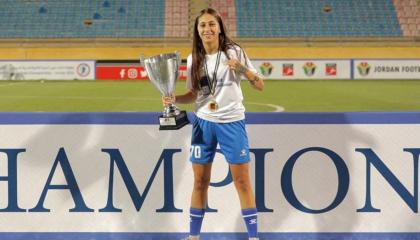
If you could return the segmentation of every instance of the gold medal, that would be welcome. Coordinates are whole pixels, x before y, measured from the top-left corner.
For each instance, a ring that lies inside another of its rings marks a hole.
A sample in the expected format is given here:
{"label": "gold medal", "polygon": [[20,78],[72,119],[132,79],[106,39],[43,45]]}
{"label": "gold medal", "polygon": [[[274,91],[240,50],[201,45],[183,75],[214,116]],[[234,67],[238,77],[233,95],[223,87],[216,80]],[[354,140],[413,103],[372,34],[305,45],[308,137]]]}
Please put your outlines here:
{"label": "gold medal", "polygon": [[208,88],[209,91],[205,92],[208,94],[202,94],[205,95],[210,95],[210,100],[208,103],[208,108],[211,112],[215,112],[217,111],[219,106],[215,99],[215,91],[217,84],[217,71],[219,66],[220,60],[221,51],[219,50],[217,54],[216,64],[213,73],[213,78],[210,78],[209,72],[208,71],[206,58],[204,58],[205,62],[204,67],[207,80]]}
{"label": "gold medal", "polygon": [[211,100],[208,105],[209,110],[213,112],[217,111],[218,107],[218,105],[216,101],[212,100]]}

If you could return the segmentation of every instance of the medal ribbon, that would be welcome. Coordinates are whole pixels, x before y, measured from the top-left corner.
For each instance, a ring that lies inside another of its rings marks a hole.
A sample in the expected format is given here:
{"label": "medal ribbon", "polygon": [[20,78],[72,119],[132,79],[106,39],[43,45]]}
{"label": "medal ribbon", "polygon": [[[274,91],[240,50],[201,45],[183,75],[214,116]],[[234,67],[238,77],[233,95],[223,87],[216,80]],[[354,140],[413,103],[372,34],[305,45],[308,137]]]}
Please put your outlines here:
{"label": "medal ribbon", "polygon": [[214,78],[210,79],[207,65],[207,61],[205,57],[205,65],[204,65],[206,73],[207,80],[209,81],[210,93],[212,95],[214,95],[217,83],[217,72],[220,62],[221,51],[219,50],[217,54],[216,64],[213,73],[213,77]]}

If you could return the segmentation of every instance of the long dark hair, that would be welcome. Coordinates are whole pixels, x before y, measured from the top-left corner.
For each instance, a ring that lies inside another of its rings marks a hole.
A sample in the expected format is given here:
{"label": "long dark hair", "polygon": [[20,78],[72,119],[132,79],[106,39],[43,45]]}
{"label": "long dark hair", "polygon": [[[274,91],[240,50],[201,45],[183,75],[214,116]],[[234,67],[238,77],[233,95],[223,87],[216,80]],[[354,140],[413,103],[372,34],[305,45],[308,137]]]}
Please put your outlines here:
{"label": "long dark hair", "polygon": [[192,60],[192,69],[191,73],[193,90],[199,90],[199,84],[201,76],[203,65],[204,60],[206,53],[201,39],[199,35],[198,28],[198,24],[199,18],[205,14],[209,14],[215,17],[218,23],[220,28],[219,41],[219,50],[225,53],[225,55],[229,58],[227,54],[227,50],[235,45],[240,46],[229,38],[226,33],[226,27],[219,13],[215,9],[211,8],[206,8],[201,10],[200,14],[196,17],[193,32],[193,37]]}

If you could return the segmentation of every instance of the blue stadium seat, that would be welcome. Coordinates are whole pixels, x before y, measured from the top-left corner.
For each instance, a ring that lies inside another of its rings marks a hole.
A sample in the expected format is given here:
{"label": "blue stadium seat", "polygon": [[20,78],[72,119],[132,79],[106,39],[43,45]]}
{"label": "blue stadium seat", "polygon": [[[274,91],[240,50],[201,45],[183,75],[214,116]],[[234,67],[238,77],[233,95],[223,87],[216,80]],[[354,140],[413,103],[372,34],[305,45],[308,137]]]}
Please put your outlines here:
{"label": "blue stadium seat", "polygon": [[[189,5],[188,0],[67,0],[63,1],[53,0],[3,0],[0,15],[0,38],[134,38],[189,37]],[[296,37],[386,37],[420,35],[420,17],[412,17],[418,12],[414,11],[406,11],[406,6],[399,4],[399,0],[258,0],[235,0],[231,1],[213,0],[214,5],[220,8],[236,37],[269,38]],[[331,7],[331,11],[325,12],[327,6]],[[405,13],[397,15],[397,11]]]}
{"label": "blue stadium seat", "polygon": [[[2,10],[0,14],[0,38],[84,38],[107,37],[111,38],[118,37],[164,37],[164,14],[165,0],[137,0],[133,1],[129,0],[75,0],[67,1],[45,0],[4,0],[2,6]],[[91,21],[92,25],[85,25],[86,20]]]}
{"label": "blue stadium seat", "polygon": [[[342,36],[355,37],[361,37],[402,36],[395,8],[392,0],[353,0],[349,1],[337,0],[324,0],[320,1],[310,0],[284,0],[280,1],[276,0],[263,0],[259,1],[247,0],[236,0],[237,22],[237,37],[338,37]],[[330,5],[331,11],[325,13],[324,8]]]}

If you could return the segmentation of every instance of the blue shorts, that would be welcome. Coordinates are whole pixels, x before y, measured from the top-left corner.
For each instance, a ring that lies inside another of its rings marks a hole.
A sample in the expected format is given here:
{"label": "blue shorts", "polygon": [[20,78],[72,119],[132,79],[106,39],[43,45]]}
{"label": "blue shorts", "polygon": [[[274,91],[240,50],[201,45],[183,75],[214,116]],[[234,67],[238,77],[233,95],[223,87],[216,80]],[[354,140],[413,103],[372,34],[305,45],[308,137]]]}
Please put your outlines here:
{"label": "blue shorts", "polygon": [[249,151],[249,147],[247,135],[245,128],[245,121],[243,120],[227,123],[217,123],[204,120],[197,117],[193,123],[192,135],[190,153],[190,161],[194,163],[203,164],[210,163],[213,161],[216,151],[217,146],[219,143],[220,150],[225,157],[228,163],[233,164],[238,164],[250,162]]}

